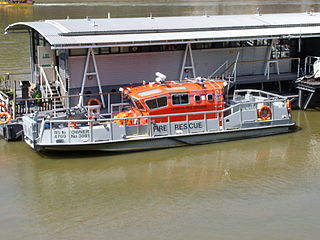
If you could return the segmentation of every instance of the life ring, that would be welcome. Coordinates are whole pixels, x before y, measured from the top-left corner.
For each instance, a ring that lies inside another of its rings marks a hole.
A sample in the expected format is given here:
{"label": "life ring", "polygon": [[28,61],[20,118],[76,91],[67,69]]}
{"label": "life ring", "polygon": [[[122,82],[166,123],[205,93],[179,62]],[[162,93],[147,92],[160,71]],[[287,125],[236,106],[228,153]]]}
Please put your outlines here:
{"label": "life ring", "polygon": [[265,120],[270,119],[271,115],[271,110],[269,106],[265,105],[264,105],[259,109],[258,113],[258,117],[262,120]]}
{"label": "life ring", "polygon": [[0,124],[7,124],[11,121],[12,117],[11,117],[10,113],[6,112],[1,112],[0,115],[0,117],[6,117],[6,120],[2,121],[0,121]]}
{"label": "life ring", "polygon": [[0,104],[0,107],[3,108],[4,111],[2,112],[8,112],[7,109],[7,108],[4,104]]}
{"label": "life ring", "polygon": [[[90,100],[89,98],[87,105],[90,106],[95,105],[99,105],[101,108],[101,101],[99,99],[95,98],[91,98]],[[91,103],[95,103],[94,102],[98,104],[93,104]]]}
{"label": "life ring", "polygon": [[[90,100],[89,98],[88,104],[89,108],[88,106],[88,118],[90,119],[94,116],[97,114],[99,115],[100,114],[101,104],[100,100],[96,98],[91,98]],[[93,106],[97,106],[98,107],[93,107]],[[90,116],[91,118],[89,118]]]}
{"label": "life ring", "polygon": [[290,100],[288,100],[290,99],[286,100],[286,106],[289,114],[290,112],[291,114],[292,108],[292,104]]}

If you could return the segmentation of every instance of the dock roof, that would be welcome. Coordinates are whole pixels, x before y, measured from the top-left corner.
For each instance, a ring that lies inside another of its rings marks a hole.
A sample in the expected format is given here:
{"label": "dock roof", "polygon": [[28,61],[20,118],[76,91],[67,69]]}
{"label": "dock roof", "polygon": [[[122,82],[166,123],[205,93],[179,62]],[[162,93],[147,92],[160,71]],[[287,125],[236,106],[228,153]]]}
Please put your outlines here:
{"label": "dock roof", "polygon": [[102,18],[96,19],[92,18],[78,19],[48,20],[33,22],[20,22],[9,25],[4,31],[11,32],[33,29],[38,32],[51,44],[53,49],[116,46],[151,45],[204,42],[211,42],[279,38],[320,37],[320,13],[283,13],[281,14],[230,15],[208,16],[166,17],[130,18]]}

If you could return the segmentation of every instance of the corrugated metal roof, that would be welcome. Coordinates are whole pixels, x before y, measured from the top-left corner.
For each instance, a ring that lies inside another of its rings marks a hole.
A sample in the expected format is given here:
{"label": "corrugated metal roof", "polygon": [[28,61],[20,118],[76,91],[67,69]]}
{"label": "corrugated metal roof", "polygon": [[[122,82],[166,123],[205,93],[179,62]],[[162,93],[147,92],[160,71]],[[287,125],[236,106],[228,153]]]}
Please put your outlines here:
{"label": "corrugated metal roof", "polygon": [[22,30],[31,28],[39,32],[54,48],[77,47],[85,45],[132,45],[157,44],[172,42],[194,42],[217,41],[237,39],[272,38],[285,36],[292,37],[304,37],[320,34],[320,13],[309,14],[305,13],[290,13],[288,14],[239,15],[207,16],[171,17],[147,18],[127,18],[81,19],[48,20],[36,22],[22,22],[9,25],[6,29],[6,31]]}

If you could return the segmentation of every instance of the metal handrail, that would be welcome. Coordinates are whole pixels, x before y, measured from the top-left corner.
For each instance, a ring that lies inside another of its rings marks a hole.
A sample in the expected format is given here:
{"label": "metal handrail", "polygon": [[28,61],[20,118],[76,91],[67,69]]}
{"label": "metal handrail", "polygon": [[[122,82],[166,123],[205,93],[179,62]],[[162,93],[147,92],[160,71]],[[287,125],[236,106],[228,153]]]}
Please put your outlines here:
{"label": "metal handrail", "polygon": [[225,65],[227,70],[229,62],[227,59],[223,64],[216,69],[209,77],[210,78],[211,78]]}
{"label": "metal handrail", "polygon": [[45,81],[45,95],[47,98],[47,92],[48,94],[47,90],[49,90],[49,92],[51,96],[50,95],[51,99],[53,97],[53,93],[48,80],[43,68],[41,66],[40,69],[40,82],[42,89],[43,87],[43,77]]}
{"label": "metal handrail", "polygon": [[60,96],[62,97],[58,96],[49,97],[39,98],[33,98],[19,99],[15,100],[18,102],[19,101],[27,101],[44,100],[64,98],[69,98],[82,96],[84,97],[97,96],[102,94],[103,95],[116,95],[120,93],[118,92],[106,92],[108,93],[103,93],[99,94],[101,93],[85,94],[77,94],[65,96]]}
{"label": "metal handrail", "polygon": [[[153,124],[151,120],[155,118],[159,118],[168,117],[169,121],[164,124],[171,124],[170,117],[180,116],[185,116],[187,120],[185,121],[189,122],[189,116],[194,115],[201,115],[205,116],[200,120],[205,121],[205,132],[213,131],[208,129],[207,122],[208,118],[207,117],[208,114],[216,114],[216,118],[219,122],[222,121],[222,125],[214,131],[218,131],[227,130],[224,121],[225,117],[223,113],[227,111],[231,110],[235,108],[237,111],[230,111],[231,113],[242,112],[242,105],[246,105],[249,103],[243,102],[229,107],[222,110],[209,111],[203,112],[196,112],[180,114],[157,115],[147,116],[132,117],[122,118],[96,119],[91,119],[83,120],[85,119],[73,120],[70,119],[68,120],[41,119],[41,125],[39,134],[37,137],[37,141],[42,139],[44,133],[45,127],[44,129],[45,124],[49,124],[50,136],[50,142],[53,143],[52,139],[53,123],[67,123],[69,135],[72,128],[68,123],[86,123],[90,126],[95,123],[100,123],[104,125],[106,124],[110,124],[111,134],[111,140],[115,140],[113,138],[112,122],[122,120],[126,127],[126,120],[135,119],[147,119],[147,127],[149,130],[152,124]],[[279,100],[272,100],[268,99],[264,101],[251,102],[256,106],[261,103],[267,104],[265,103],[279,102]],[[153,133],[148,130],[146,134],[143,134],[144,136],[153,137]],[[91,126],[90,131],[90,138],[93,139],[93,132]],[[243,123],[242,117],[240,117],[239,123],[241,127]],[[170,134],[171,136],[171,127],[169,129]],[[139,121],[136,126],[140,126]],[[190,133],[190,129],[188,129],[188,133]],[[286,99],[282,99],[283,102]],[[273,106],[271,111],[273,112]],[[34,123],[37,124],[38,121]],[[273,113],[272,117],[273,119]]]}
{"label": "metal handrail", "polygon": [[289,98],[286,96],[279,95],[274,93],[267,92],[262,90],[252,89],[238,89],[234,91],[234,96],[236,96],[236,94],[241,93],[257,93],[262,94],[260,93],[267,95],[267,96],[271,96],[276,97],[282,100],[285,100]]}
{"label": "metal handrail", "polygon": [[[110,139],[113,140],[113,122],[118,121],[123,121],[123,125],[125,130],[125,135],[127,134],[126,125],[126,120],[138,120],[137,124],[134,126],[138,127],[141,125],[139,119],[147,119],[147,132],[142,135],[151,137],[154,136],[152,131],[150,131],[154,119],[159,118],[166,118],[169,120],[163,124],[171,124],[170,117],[185,117],[187,122],[191,121],[189,116],[196,115],[203,115],[203,119],[198,119],[194,121],[200,120],[204,122],[204,126],[205,132],[216,131],[221,131],[229,129],[225,124],[225,118],[232,114],[239,112],[240,116],[239,123],[241,128],[244,123],[241,116],[242,116],[243,106],[250,104],[256,107],[252,108],[254,109],[261,104],[271,104],[275,102],[285,102],[287,98],[279,95],[266,92],[259,90],[238,90],[235,92],[240,93],[247,92],[253,93],[251,92],[259,93],[259,97],[260,96],[265,93],[268,97],[272,96],[276,98],[269,98],[252,102],[239,102],[233,105],[221,110],[217,110],[200,112],[178,113],[162,115],[136,116],[138,117],[113,118],[97,119],[81,119],[77,120],[73,119],[33,119],[34,124],[40,124],[40,131],[38,132],[37,139],[41,142],[45,130],[44,126],[49,123],[50,136],[50,140],[52,144],[52,138],[53,124],[58,123],[67,123],[68,130],[69,134],[72,128],[68,123],[83,123],[88,124],[85,126],[91,126],[90,131],[90,138],[93,139],[93,133],[92,128],[93,124],[99,123],[103,125],[109,124],[107,125],[111,128]],[[215,114],[216,121],[221,122],[220,127],[217,129],[208,128],[207,124],[209,114]],[[171,135],[171,129],[169,126],[168,130],[169,135]],[[271,106],[271,111],[274,112],[273,105]],[[139,128],[137,133],[139,136]],[[272,120],[274,116],[272,113]],[[259,121],[258,117],[256,120]],[[188,134],[190,131],[188,129]]]}
{"label": "metal handrail", "polygon": [[[222,110],[218,110],[210,111],[199,112],[183,113],[184,114],[178,113],[174,114],[158,115],[138,116],[134,117],[118,118],[95,119],[82,119],[74,120],[76,119],[68,120],[64,119],[64,120],[44,119],[40,121],[42,121],[53,123],[64,123],[75,122],[79,123],[94,122],[105,122],[109,121],[126,120],[140,119],[151,118],[158,118],[171,117],[180,116],[178,117],[185,116],[195,115],[208,114],[216,114],[223,113],[230,110],[234,108],[236,108],[242,105],[246,105],[249,103],[247,102],[241,102],[243,103],[238,103],[232,106],[226,108]],[[258,101],[250,103],[258,105],[256,104],[264,103],[269,102],[267,103],[279,102],[279,100],[283,101],[286,99],[278,99],[278,100]]]}
{"label": "metal handrail", "polygon": [[67,91],[65,87],[61,77],[58,70],[57,66],[54,67],[56,74],[56,79],[59,83],[62,88],[63,91],[66,95]]}

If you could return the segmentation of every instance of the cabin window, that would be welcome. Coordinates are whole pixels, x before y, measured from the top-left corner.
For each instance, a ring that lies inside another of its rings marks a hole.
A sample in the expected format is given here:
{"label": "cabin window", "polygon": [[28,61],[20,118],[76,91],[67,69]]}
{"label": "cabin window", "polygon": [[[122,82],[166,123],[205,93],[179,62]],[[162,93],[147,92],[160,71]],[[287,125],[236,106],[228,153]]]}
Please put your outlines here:
{"label": "cabin window", "polygon": [[87,53],[87,49],[83,48],[84,49],[70,49],[70,55],[73,56],[85,56]]}
{"label": "cabin window", "polygon": [[103,54],[109,54],[110,52],[110,48],[104,47],[106,48],[100,48],[100,53]]}
{"label": "cabin window", "polygon": [[211,94],[207,94],[207,99],[208,101],[212,101],[213,99],[213,95]]}
{"label": "cabin window", "polygon": [[200,95],[195,95],[194,98],[195,103],[196,102],[200,102],[201,100],[201,99]]}
{"label": "cabin window", "polygon": [[139,110],[144,110],[144,108],[140,101],[136,101],[134,102],[136,106]]}
{"label": "cabin window", "polygon": [[128,53],[129,51],[129,47],[120,47],[120,52],[123,53]]}
{"label": "cabin window", "polygon": [[111,47],[110,50],[111,53],[119,53],[119,47]]}
{"label": "cabin window", "polygon": [[175,94],[177,95],[172,95],[172,104],[174,105],[178,105],[189,104],[189,95],[187,94]]}
{"label": "cabin window", "polygon": [[158,98],[147,100],[145,102],[149,109],[151,110],[159,108],[166,107],[167,105],[167,97],[160,97]]}

